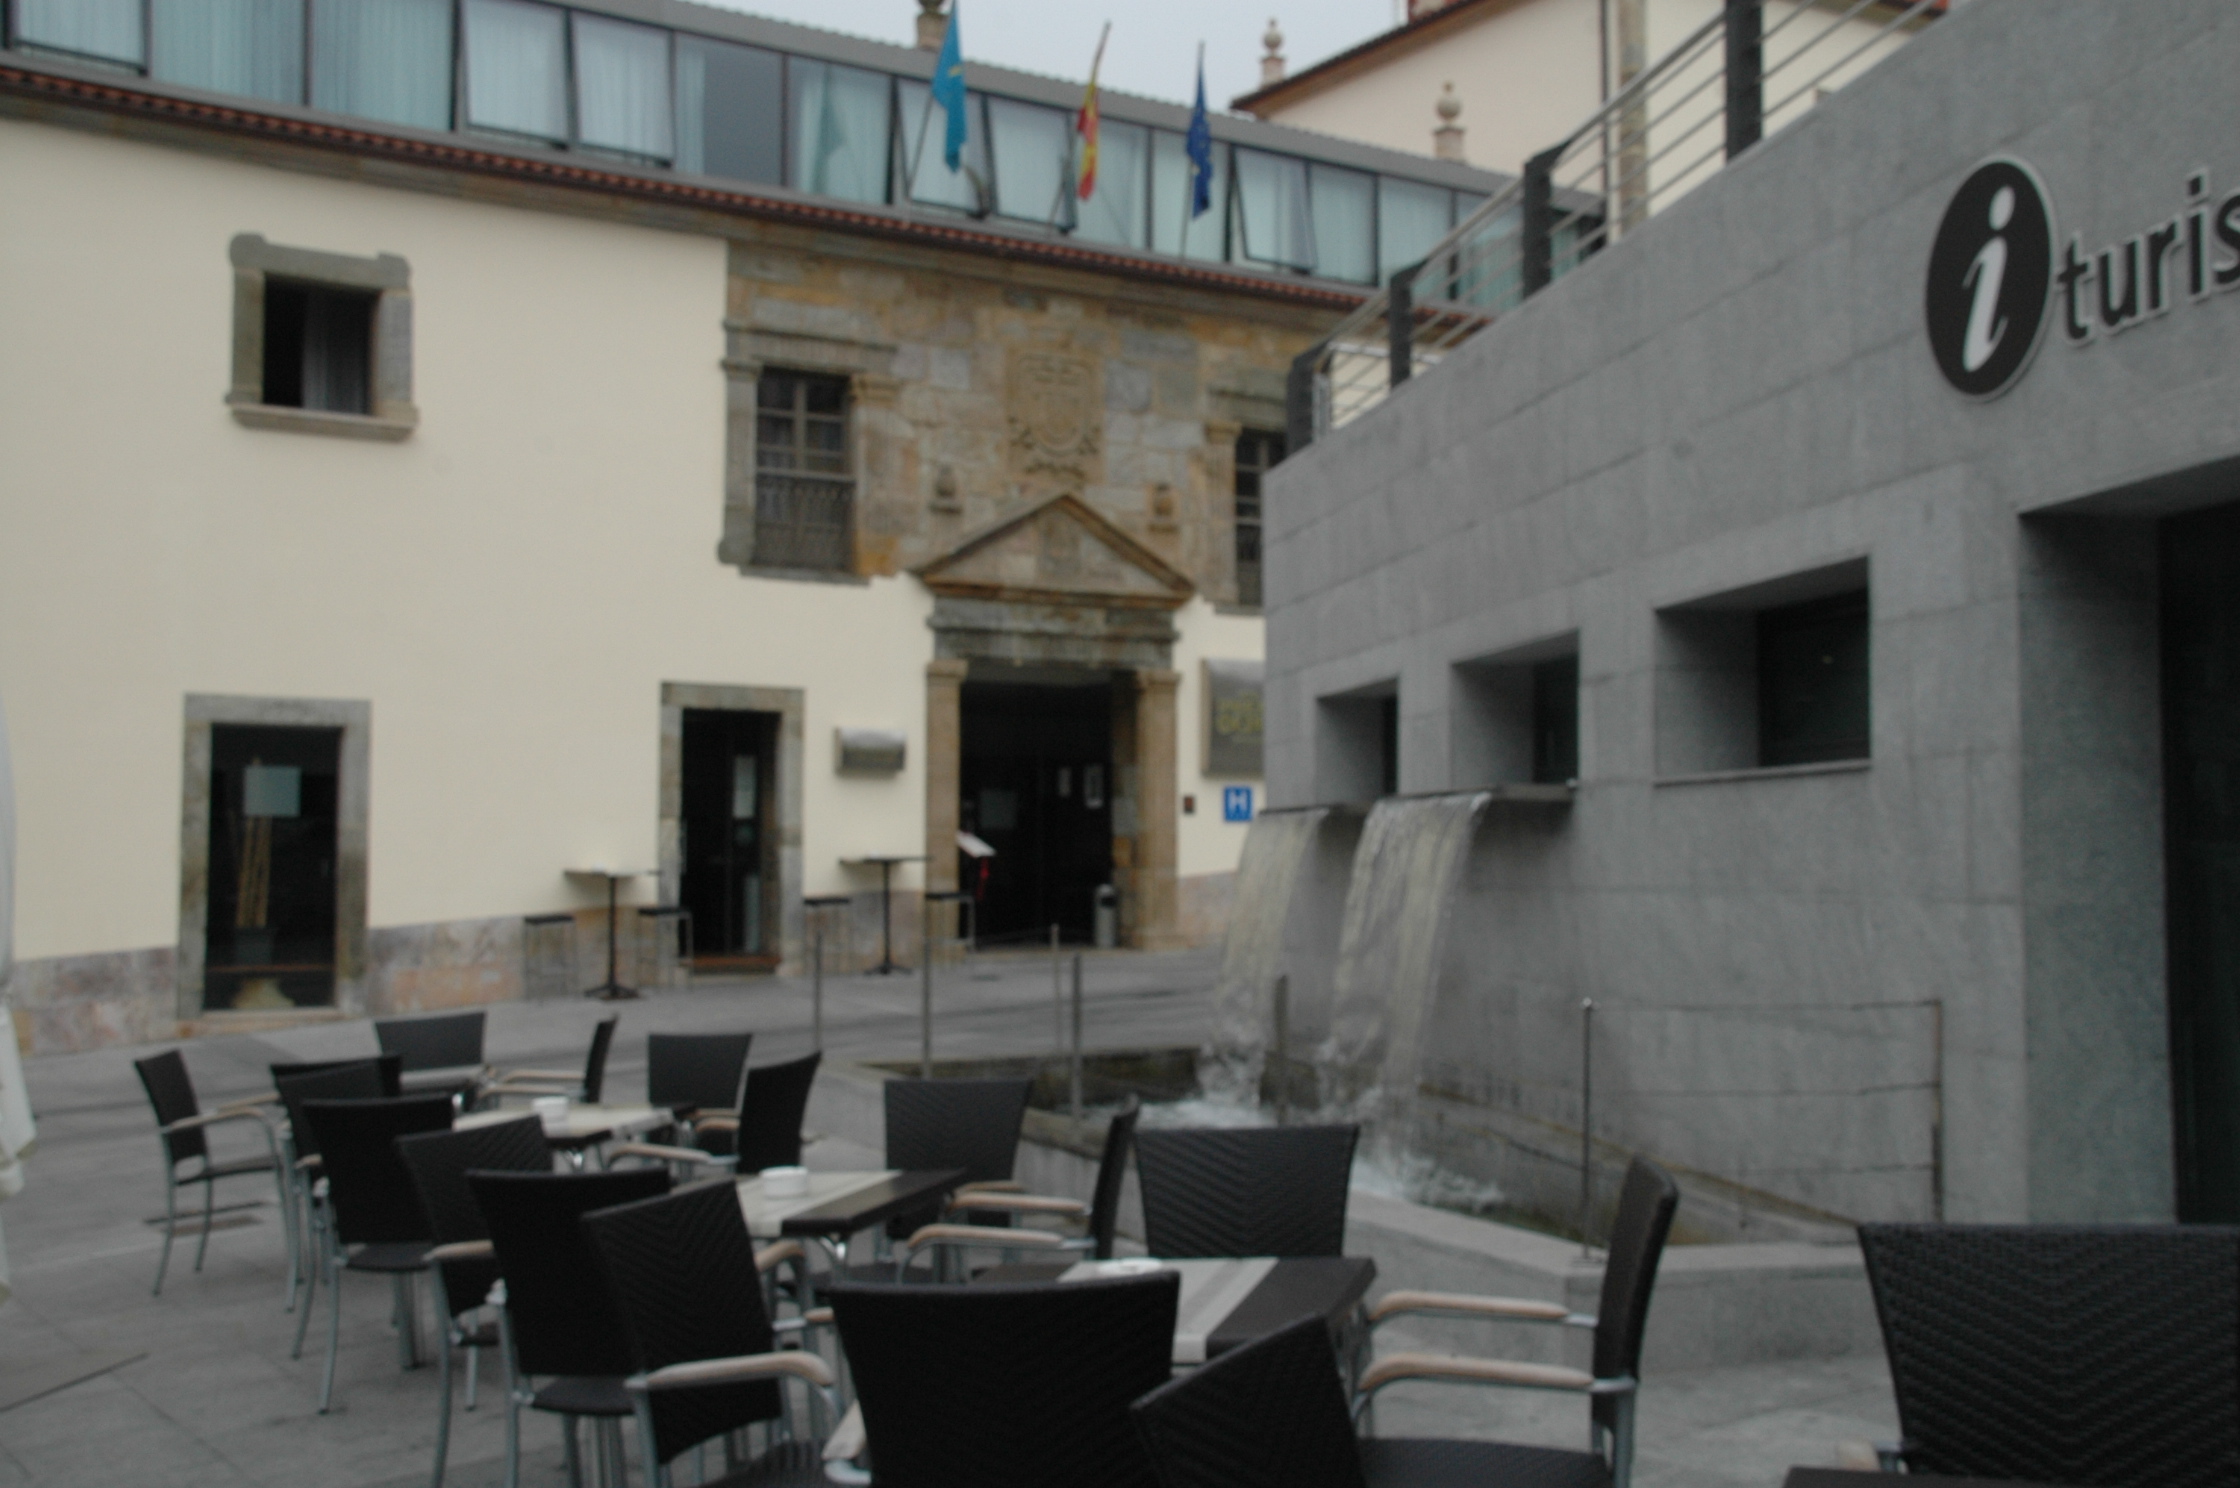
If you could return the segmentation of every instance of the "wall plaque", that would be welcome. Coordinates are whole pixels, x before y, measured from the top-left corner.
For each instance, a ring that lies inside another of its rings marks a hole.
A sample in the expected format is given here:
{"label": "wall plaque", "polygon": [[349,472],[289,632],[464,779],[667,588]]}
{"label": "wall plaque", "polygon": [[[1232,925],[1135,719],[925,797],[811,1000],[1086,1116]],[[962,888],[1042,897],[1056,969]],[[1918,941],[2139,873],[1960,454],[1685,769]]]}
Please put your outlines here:
{"label": "wall plaque", "polygon": [[1263,776],[1263,696],[1264,662],[1257,660],[1209,660],[1204,661],[1207,734],[1205,773],[1211,776]]}

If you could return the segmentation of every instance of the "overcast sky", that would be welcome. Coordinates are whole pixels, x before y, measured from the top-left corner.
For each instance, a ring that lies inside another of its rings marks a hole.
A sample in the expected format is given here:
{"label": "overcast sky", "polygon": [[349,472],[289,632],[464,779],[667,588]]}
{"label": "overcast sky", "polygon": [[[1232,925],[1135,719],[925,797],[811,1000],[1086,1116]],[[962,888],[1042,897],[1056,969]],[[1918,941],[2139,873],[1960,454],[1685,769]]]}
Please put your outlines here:
{"label": "overcast sky", "polygon": [[[1284,53],[1294,72],[1394,25],[1397,0],[1138,0],[1100,5],[1079,0],[961,0],[962,41],[966,58],[1059,77],[1085,78],[1100,30],[1107,18],[1114,24],[1100,76],[1106,87],[1187,103],[1193,87],[1197,43],[1205,42],[1208,108],[1222,110],[1231,98],[1258,86],[1261,35],[1273,13],[1285,37]],[[727,8],[903,44],[914,42],[917,0],[701,0]]]}

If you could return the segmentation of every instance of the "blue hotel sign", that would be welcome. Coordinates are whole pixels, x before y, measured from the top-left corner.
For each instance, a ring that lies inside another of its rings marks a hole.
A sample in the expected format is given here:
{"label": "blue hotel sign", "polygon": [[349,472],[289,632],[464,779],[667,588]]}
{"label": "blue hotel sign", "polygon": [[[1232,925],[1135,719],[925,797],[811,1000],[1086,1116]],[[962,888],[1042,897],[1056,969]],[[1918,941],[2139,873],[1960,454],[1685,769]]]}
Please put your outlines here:
{"label": "blue hotel sign", "polygon": [[1223,821],[1230,823],[1248,823],[1253,819],[1254,789],[1249,785],[1231,785],[1223,787],[1222,801]]}

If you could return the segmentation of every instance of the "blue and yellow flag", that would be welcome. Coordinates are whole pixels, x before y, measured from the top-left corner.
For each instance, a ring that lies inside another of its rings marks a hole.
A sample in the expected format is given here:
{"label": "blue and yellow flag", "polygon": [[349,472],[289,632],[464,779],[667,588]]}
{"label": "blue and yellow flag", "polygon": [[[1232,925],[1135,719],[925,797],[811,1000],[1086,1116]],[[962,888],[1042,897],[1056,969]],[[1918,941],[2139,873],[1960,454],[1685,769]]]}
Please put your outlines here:
{"label": "blue and yellow flag", "polygon": [[959,170],[967,137],[967,101],[958,24],[959,0],[951,0],[948,24],[936,62],[931,87],[931,98],[945,110],[944,160],[951,173]]}

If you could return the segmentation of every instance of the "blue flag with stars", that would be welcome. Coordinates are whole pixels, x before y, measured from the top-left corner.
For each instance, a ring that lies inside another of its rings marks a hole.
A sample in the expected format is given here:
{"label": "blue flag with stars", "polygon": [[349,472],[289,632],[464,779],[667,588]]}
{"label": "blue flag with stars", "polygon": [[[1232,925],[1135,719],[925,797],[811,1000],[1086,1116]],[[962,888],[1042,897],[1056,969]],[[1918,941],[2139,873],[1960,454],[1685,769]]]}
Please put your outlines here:
{"label": "blue flag with stars", "polygon": [[1193,219],[1210,210],[1213,170],[1213,147],[1207,110],[1201,48],[1199,60],[1195,102],[1186,136],[1186,152],[1192,168],[1192,203],[1190,215]]}
{"label": "blue flag with stars", "polygon": [[959,170],[967,135],[967,103],[958,24],[959,0],[952,0],[948,24],[936,62],[930,96],[946,113],[944,160],[951,173]]}

